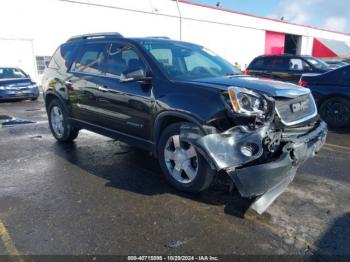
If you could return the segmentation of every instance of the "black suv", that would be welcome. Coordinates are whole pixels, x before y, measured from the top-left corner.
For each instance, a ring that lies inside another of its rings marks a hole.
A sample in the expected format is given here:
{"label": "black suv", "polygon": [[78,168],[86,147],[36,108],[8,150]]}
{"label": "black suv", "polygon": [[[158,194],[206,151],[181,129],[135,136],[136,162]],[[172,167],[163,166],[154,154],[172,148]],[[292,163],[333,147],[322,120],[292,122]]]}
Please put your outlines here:
{"label": "black suv", "polygon": [[255,76],[270,78],[275,80],[284,81],[295,83],[298,83],[302,74],[307,73],[323,73],[331,70],[330,66],[321,60],[317,58],[311,56],[293,55],[287,55],[272,55],[260,56],[254,59],[249,65],[247,69],[247,74]]}
{"label": "black suv", "polygon": [[55,138],[61,142],[72,141],[77,137],[80,129],[87,129],[123,141],[150,151],[157,158],[168,181],[177,188],[185,191],[198,192],[208,188],[217,172],[226,173],[244,198],[259,196],[252,206],[253,210],[262,213],[293,179],[299,165],[318,151],[324,143],[327,132],[326,125],[319,119],[313,97],[308,89],[285,83],[259,79],[240,75],[233,66],[209,50],[194,44],[162,38],[124,38],[116,33],[106,34],[85,35],[71,38],[57,49],[43,78],[44,95],[51,131]]}

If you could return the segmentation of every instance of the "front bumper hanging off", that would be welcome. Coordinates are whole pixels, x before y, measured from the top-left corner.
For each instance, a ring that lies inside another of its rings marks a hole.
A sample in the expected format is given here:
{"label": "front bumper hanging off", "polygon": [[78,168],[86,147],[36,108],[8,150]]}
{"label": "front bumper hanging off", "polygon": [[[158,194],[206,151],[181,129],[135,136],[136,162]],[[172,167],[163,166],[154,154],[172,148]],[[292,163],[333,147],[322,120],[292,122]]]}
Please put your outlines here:
{"label": "front bumper hanging off", "polygon": [[[268,126],[258,129],[252,131],[243,126],[234,127],[222,133],[215,133],[215,129],[209,129],[209,134],[205,135],[196,127],[184,124],[181,128],[181,138],[195,145],[198,150],[217,171],[225,170],[232,179],[242,197],[258,197],[251,206],[250,208],[261,214],[267,209],[278,196],[284,192],[287,187],[294,179],[297,169],[301,163],[314,156],[321,148],[325,142],[327,133],[327,126],[322,120],[313,130],[303,135],[296,136],[285,141],[284,145],[279,156],[273,159],[267,159],[261,163],[260,158],[264,155],[263,141],[268,136],[269,128]],[[248,156],[242,152],[242,148],[246,145],[251,145],[252,155]]]}

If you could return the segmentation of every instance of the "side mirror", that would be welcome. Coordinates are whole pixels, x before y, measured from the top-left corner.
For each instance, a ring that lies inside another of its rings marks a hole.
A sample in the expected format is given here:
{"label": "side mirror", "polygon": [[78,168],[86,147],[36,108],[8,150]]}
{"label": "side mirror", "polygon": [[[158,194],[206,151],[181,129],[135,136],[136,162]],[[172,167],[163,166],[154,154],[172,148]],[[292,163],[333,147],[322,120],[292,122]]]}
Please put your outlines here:
{"label": "side mirror", "polygon": [[120,82],[127,83],[125,82],[143,81],[150,80],[153,78],[146,76],[145,70],[141,68],[137,68],[135,69],[128,70],[122,73],[120,77]]}

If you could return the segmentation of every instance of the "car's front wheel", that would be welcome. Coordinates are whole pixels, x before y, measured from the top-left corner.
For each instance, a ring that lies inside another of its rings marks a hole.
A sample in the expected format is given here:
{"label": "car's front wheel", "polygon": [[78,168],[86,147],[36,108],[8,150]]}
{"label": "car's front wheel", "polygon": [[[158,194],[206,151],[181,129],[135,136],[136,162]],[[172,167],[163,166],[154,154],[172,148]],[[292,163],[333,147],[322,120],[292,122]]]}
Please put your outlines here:
{"label": "car's front wheel", "polygon": [[78,136],[79,130],[73,127],[72,126],[69,122],[69,120],[66,112],[64,108],[61,103],[57,100],[55,99],[49,104],[48,109],[49,126],[54,137],[60,142],[68,142],[72,141]]}
{"label": "car's front wheel", "polygon": [[182,191],[193,192],[199,192],[208,188],[212,181],[215,173],[201,154],[197,151],[193,145],[180,139],[180,128],[183,123],[176,123],[167,127],[162,134],[158,146],[158,155],[160,166],[168,181],[176,188]]}

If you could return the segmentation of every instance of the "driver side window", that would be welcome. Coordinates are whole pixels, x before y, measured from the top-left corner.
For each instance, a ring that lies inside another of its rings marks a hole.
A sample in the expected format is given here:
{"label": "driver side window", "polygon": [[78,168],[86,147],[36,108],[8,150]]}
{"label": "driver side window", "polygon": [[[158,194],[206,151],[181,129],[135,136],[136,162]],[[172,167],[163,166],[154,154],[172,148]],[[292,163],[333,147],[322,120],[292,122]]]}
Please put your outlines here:
{"label": "driver side window", "polygon": [[107,53],[106,58],[104,64],[104,71],[107,76],[120,78],[121,74],[128,72],[135,71],[139,69],[145,70],[146,67],[141,58],[132,48],[132,47],[116,43],[112,43],[107,49]]}

